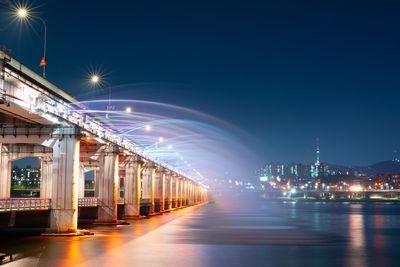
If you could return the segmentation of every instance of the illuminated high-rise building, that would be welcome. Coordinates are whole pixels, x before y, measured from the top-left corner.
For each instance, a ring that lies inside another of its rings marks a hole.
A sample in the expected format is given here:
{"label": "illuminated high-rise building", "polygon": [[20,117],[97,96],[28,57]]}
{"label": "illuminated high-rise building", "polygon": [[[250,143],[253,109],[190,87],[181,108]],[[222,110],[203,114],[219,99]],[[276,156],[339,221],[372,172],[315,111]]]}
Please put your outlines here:
{"label": "illuminated high-rise building", "polygon": [[319,137],[317,137],[316,140],[317,147],[316,148],[316,161],[315,166],[319,166],[320,164],[320,156],[319,141]]}
{"label": "illuminated high-rise building", "polygon": [[311,176],[316,177],[320,176],[319,175],[320,158],[319,140],[319,137],[317,137],[316,140],[316,161],[314,165],[315,165],[315,167],[313,171],[313,175]]}

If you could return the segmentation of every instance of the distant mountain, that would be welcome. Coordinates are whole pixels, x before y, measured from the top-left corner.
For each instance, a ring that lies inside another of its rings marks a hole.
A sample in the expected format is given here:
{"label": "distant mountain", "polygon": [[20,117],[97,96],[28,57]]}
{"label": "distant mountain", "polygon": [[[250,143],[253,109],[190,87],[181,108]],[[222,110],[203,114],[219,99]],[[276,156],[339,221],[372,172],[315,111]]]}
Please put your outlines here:
{"label": "distant mountain", "polygon": [[384,161],[368,166],[366,172],[368,174],[370,174],[375,175],[381,173],[400,173],[400,163],[396,161],[386,160],[388,161]]}
{"label": "distant mountain", "polygon": [[350,166],[350,167],[332,164],[327,164],[330,168],[331,169],[337,169],[341,171],[346,171],[350,169],[350,168],[359,173],[361,173],[369,175],[376,175],[382,173],[390,173],[388,174],[396,173],[400,173],[400,162],[390,160],[386,160],[386,161],[379,162],[368,166]]}

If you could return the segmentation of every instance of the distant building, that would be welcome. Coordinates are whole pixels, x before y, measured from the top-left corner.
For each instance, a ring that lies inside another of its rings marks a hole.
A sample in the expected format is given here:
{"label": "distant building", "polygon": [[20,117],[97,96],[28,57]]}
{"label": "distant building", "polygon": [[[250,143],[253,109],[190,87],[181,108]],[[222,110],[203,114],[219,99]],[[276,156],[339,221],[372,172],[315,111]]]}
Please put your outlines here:
{"label": "distant building", "polygon": [[11,187],[14,188],[28,188],[33,189],[40,188],[40,169],[38,168],[33,168],[29,165],[25,168],[19,168],[18,166],[14,166],[12,169],[11,180]]}

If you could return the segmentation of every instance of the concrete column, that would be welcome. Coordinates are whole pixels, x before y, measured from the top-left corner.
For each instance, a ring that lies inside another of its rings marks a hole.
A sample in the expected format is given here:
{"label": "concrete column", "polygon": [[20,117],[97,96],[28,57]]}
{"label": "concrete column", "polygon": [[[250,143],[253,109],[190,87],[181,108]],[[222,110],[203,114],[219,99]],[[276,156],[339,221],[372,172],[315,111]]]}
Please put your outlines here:
{"label": "concrete column", "polygon": [[189,179],[187,182],[187,205],[190,206],[191,204],[191,197],[190,190],[191,182]]}
{"label": "concrete column", "polygon": [[178,202],[178,207],[182,207],[183,203],[183,179],[184,178],[180,177],[178,179],[178,196],[179,194],[178,199],[179,199]]}
{"label": "concrete column", "polygon": [[187,205],[187,199],[188,195],[187,188],[188,190],[187,186],[188,182],[185,178],[184,180],[183,187],[183,206],[186,207]]}
{"label": "concrete column", "polygon": [[191,198],[190,196],[191,200],[191,205],[194,205],[195,204],[194,193],[194,183],[191,183],[190,186],[190,192]]}
{"label": "concrete column", "polygon": [[165,198],[166,198],[168,202],[167,203],[167,210],[171,210],[172,208],[172,178],[170,172],[165,172]]}
{"label": "concrete column", "polygon": [[75,232],[77,228],[78,198],[78,189],[79,163],[80,143],[78,130],[73,128],[57,130],[56,137],[51,141],[53,149],[53,164],[52,199],[51,204],[52,202],[50,225],[50,230],[58,232]]}
{"label": "concrete column", "polygon": [[160,210],[161,212],[165,210],[165,181],[166,175],[165,171],[161,171],[159,175],[159,181],[160,197]]}
{"label": "concrete column", "polygon": [[171,176],[172,184],[172,208],[177,208],[178,192],[177,188],[178,190],[177,175],[176,177],[173,173]]}
{"label": "concrete column", "polygon": [[117,222],[117,206],[119,182],[118,170],[119,164],[118,147],[114,146],[109,146],[105,150],[100,157],[100,169],[98,173],[96,188],[98,188],[98,222]]}
{"label": "concrete column", "polygon": [[51,158],[52,157],[42,157],[41,160],[41,165],[40,176],[41,180],[40,185],[40,198],[51,198],[52,190],[52,183],[53,173],[52,175],[53,167],[53,162]]}
{"label": "concrete column", "polygon": [[99,196],[99,185],[98,187],[99,178],[98,178],[100,174],[100,168],[94,171],[94,182],[95,180],[94,185],[95,183],[94,188],[94,196],[97,197]]}
{"label": "concrete column", "polygon": [[125,198],[124,213],[126,217],[134,217],[140,215],[140,183],[141,169],[142,165],[137,162],[133,161],[127,163],[125,170],[125,185],[124,192]]}
{"label": "concrete column", "polygon": [[143,186],[142,184],[143,199],[146,199],[147,202],[150,203],[149,214],[154,213],[154,184],[155,168],[151,165],[143,167]]}
{"label": "concrete column", "polygon": [[163,168],[160,168],[156,169],[154,184],[155,191],[154,196],[155,194],[155,199],[158,199],[159,201],[159,211],[161,212],[165,210],[164,205],[165,207],[165,171]]}
{"label": "concrete column", "polygon": [[197,185],[194,185],[194,191],[193,189],[194,193],[194,204],[197,204],[198,200],[197,199]]}
{"label": "concrete column", "polygon": [[[119,182],[118,195],[118,199],[121,199],[121,197],[124,201],[125,191],[126,178],[126,174],[125,170],[121,170],[120,168],[119,173]],[[125,190],[122,190],[123,189]],[[124,194],[121,194],[122,193]]]}
{"label": "concrete column", "polygon": [[84,197],[85,187],[85,169],[83,164],[80,164],[79,172],[78,185],[78,196],[79,198],[83,198]]}
{"label": "concrete column", "polygon": [[9,198],[10,198],[11,186],[11,164],[10,155],[6,146],[0,144],[0,199]]}

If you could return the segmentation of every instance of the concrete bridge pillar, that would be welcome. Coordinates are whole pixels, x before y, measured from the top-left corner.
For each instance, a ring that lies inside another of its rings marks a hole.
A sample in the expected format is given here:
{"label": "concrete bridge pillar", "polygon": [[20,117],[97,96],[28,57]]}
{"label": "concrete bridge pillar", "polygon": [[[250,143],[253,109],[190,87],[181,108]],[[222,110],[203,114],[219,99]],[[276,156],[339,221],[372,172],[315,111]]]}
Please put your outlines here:
{"label": "concrete bridge pillar", "polygon": [[133,160],[128,162],[125,168],[125,178],[124,197],[125,201],[124,212],[126,217],[135,217],[140,215],[140,181],[142,166],[142,164]]}
{"label": "concrete bridge pillar", "polygon": [[171,210],[172,208],[172,179],[171,174],[168,170],[166,173],[165,171],[165,197],[167,200],[167,210]]}
{"label": "concrete bridge pillar", "polygon": [[189,186],[188,184],[189,190],[188,189],[189,193],[189,200],[188,204],[191,205],[193,205],[193,194],[192,187],[192,183],[193,182],[189,181]]}
{"label": "concrete bridge pillar", "polygon": [[80,164],[79,170],[78,187],[78,196],[79,198],[83,198],[85,194],[85,168],[83,164]]}
{"label": "concrete bridge pillar", "polygon": [[52,192],[52,185],[53,173],[52,175],[53,169],[53,161],[51,157],[42,157],[41,160],[41,165],[40,174],[41,178],[40,187],[40,198],[51,198]]}
{"label": "concrete bridge pillar", "polygon": [[119,162],[118,147],[113,145],[109,145],[104,151],[100,157],[100,168],[98,174],[96,186],[98,189],[98,222],[117,222],[117,208],[119,176],[118,172]]}
{"label": "concrete bridge pillar", "polygon": [[178,207],[182,207],[183,203],[183,179],[184,178],[180,177],[178,179],[178,195],[179,193],[178,202]]}
{"label": "concrete bridge pillar", "polygon": [[189,201],[190,195],[189,190],[190,190],[189,186],[190,184],[189,180],[186,180],[185,183],[185,205],[188,206],[189,206]]}
{"label": "concrete bridge pillar", "polygon": [[199,199],[198,198],[198,187],[196,184],[194,187],[194,194],[195,198],[194,203],[197,204],[198,204]]}
{"label": "concrete bridge pillar", "polygon": [[189,180],[187,183],[187,205],[191,206],[189,205],[191,205],[191,183]]}
{"label": "concrete bridge pillar", "polygon": [[9,198],[10,198],[11,184],[11,161],[7,146],[0,144],[0,199]]}
{"label": "concrete bridge pillar", "polygon": [[149,210],[149,214],[155,213],[154,212],[154,207],[155,203],[154,198],[154,186],[155,168],[151,165],[147,165],[149,166],[144,166],[143,171],[143,179],[142,192],[143,196],[142,199],[146,199],[144,200],[151,204],[150,205]]}
{"label": "concrete bridge pillar", "polygon": [[159,199],[159,204],[160,206],[159,211],[161,212],[165,210],[165,176],[166,176],[165,172],[166,171],[161,168],[160,168],[156,171],[155,176],[155,198]]}
{"label": "concrete bridge pillar", "polygon": [[186,204],[187,198],[187,191],[186,193],[187,185],[187,180],[184,178],[182,181],[182,207],[186,207],[188,205]]}
{"label": "concrete bridge pillar", "polygon": [[58,129],[52,140],[50,140],[53,150],[53,168],[52,172],[53,176],[52,183],[52,202],[50,225],[50,230],[57,232],[75,232],[77,228],[78,198],[79,157],[80,150],[79,131],[74,128]]}
{"label": "concrete bridge pillar", "polygon": [[172,208],[177,208],[178,204],[178,179],[176,175],[172,174],[171,176],[172,184]]}

